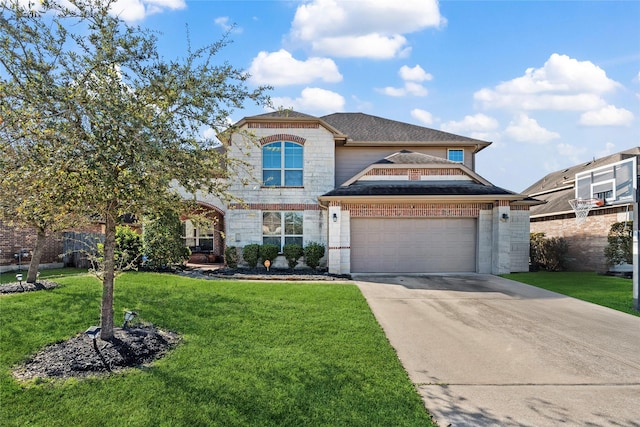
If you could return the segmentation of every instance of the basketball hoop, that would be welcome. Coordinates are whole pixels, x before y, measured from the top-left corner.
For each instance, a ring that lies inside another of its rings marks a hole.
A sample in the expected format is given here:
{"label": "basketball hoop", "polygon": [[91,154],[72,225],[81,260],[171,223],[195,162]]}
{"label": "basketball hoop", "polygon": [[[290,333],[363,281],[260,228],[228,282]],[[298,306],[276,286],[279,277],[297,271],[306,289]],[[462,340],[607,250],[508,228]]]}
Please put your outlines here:
{"label": "basketball hoop", "polygon": [[569,200],[569,203],[573,209],[575,213],[576,219],[576,224],[581,224],[585,222],[589,213],[592,208],[604,206],[604,201],[599,199],[593,198],[587,199],[573,199]]}

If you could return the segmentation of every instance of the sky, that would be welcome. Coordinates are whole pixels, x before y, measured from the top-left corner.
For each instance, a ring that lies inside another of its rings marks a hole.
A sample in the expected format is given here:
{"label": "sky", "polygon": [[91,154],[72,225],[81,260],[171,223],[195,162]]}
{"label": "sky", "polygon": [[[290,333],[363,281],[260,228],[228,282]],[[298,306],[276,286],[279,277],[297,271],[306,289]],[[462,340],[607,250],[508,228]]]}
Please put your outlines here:
{"label": "sky", "polygon": [[[476,155],[476,172],[496,185],[519,193],[549,173],[640,145],[640,1],[499,1],[367,0],[246,1],[188,0],[119,0],[112,9],[128,22],[157,31],[159,48],[167,60],[184,56],[188,42],[195,48],[216,42],[228,31],[232,43],[218,53],[220,62],[227,61],[251,74],[249,86],[270,85],[273,105],[317,116],[339,112],[360,112],[493,142]],[[269,111],[249,104],[230,118],[235,122],[245,117]]]}

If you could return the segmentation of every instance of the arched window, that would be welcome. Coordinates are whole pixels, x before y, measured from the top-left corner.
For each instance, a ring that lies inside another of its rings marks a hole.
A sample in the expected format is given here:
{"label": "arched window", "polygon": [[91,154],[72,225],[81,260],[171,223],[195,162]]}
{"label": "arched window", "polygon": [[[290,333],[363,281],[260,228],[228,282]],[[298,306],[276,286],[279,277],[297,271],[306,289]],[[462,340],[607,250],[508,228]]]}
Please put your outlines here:
{"label": "arched window", "polygon": [[263,146],[262,150],[263,160],[263,185],[268,186],[299,187],[303,186],[303,146],[296,143],[285,141],[277,141]]}

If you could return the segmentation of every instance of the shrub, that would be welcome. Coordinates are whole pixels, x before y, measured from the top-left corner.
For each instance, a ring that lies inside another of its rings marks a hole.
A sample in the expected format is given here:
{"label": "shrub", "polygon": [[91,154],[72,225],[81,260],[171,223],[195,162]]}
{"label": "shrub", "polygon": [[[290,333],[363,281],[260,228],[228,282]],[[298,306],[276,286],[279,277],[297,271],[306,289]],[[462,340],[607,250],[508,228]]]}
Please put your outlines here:
{"label": "shrub", "polygon": [[298,259],[302,257],[304,254],[303,248],[297,244],[288,244],[283,247],[283,253],[287,261],[290,268],[295,268],[298,263]]}
{"label": "shrub", "polygon": [[279,251],[280,248],[276,245],[270,244],[263,244],[260,248],[260,257],[262,261],[269,260],[273,265],[273,262],[278,255]]}
{"label": "shrub", "polygon": [[145,260],[144,265],[148,268],[154,270],[161,270],[176,265],[184,264],[188,260],[191,253],[190,249],[186,247],[182,235],[182,223],[178,214],[175,211],[167,210],[145,218],[143,232],[143,236]]}
{"label": "shrub", "polygon": [[238,249],[234,246],[228,246],[225,250],[225,262],[228,268],[237,268],[239,260]]}
{"label": "shrub", "polygon": [[530,246],[531,270],[544,269],[550,271],[561,271],[566,269],[567,256],[568,250],[568,244],[564,238],[556,237],[546,238],[544,233],[532,233],[530,237]]}
{"label": "shrub", "polygon": [[304,252],[305,262],[310,268],[314,269],[318,267],[320,259],[324,256],[325,251],[325,247],[319,243],[311,242],[304,248]]}
{"label": "shrub", "polygon": [[141,263],[143,244],[141,235],[129,227],[125,226],[116,226],[116,241],[115,258],[117,263],[121,265],[125,269],[138,269]]}
{"label": "shrub", "polygon": [[632,221],[625,221],[612,224],[607,239],[609,244],[605,247],[604,252],[608,265],[611,266],[626,263],[633,264],[633,259],[632,255],[633,247],[633,241],[632,237],[633,223]]}
{"label": "shrub", "polygon": [[545,233],[541,232],[536,233],[530,233],[530,270],[537,271],[543,269],[542,260],[542,250],[543,242],[545,238]]}
{"label": "shrub", "polygon": [[[116,226],[114,259],[115,263],[114,267],[116,272],[120,272],[128,270],[137,270],[141,264],[142,252],[142,237],[128,226]],[[97,250],[95,254],[88,251],[85,252],[92,265],[91,269],[94,273],[101,274],[104,272],[104,242],[98,242],[96,246]]]}
{"label": "shrub", "polygon": [[243,247],[242,254],[244,259],[250,268],[256,268],[260,255],[260,245],[256,244],[249,244]]}

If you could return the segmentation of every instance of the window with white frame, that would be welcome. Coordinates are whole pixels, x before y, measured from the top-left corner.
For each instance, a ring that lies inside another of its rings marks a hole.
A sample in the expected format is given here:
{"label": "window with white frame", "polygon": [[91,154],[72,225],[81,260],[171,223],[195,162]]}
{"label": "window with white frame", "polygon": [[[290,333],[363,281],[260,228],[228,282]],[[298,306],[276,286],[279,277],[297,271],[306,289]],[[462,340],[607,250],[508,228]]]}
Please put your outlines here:
{"label": "window with white frame", "polygon": [[290,187],[299,187],[303,186],[303,145],[286,141],[278,141],[267,144],[262,147],[263,180],[263,186]]}
{"label": "window with white frame", "polygon": [[263,221],[262,225],[263,235],[263,244],[273,244],[279,247],[281,251],[285,244],[294,244],[303,245],[303,212],[297,211],[288,211],[284,212],[272,211],[265,211],[263,214]]}
{"label": "window with white frame", "polygon": [[187,220],[183,222],[183,237],[185,246],[190,248],[192,252],[196,253],[199,252],[209,252],[214,250],[214,232],[213,228],[201,227],[196,227],[193,221]]}
{"label": "window with white frame", "polygon": [[456,162],[463,163],[464,161],[464,150],[460,149],[449,149],[447,155],[448,160]]}

